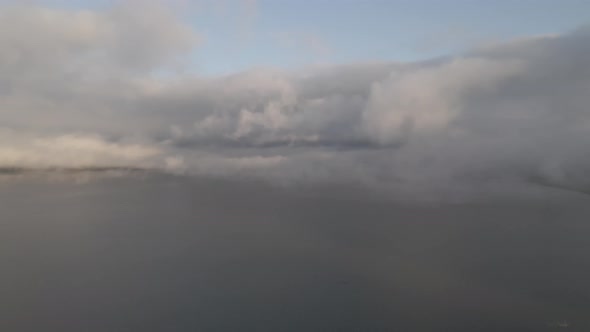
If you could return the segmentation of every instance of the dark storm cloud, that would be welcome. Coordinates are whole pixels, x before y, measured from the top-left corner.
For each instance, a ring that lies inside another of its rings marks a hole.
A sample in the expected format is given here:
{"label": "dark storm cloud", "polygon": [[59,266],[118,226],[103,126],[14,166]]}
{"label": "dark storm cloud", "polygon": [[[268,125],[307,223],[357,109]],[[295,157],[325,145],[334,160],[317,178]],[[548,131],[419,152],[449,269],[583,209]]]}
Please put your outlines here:
{"label": "dark storm cloud", "polygon": [[590,141],[590,120],[588,113],[590,78],[590,34],[587,28],[563,35],[533,37],[479,48],[460,55],[413,64],[385,63],[339,65],[303,68],[298,70],[257,69],[222,77],[207,78],[196,75],[171,75],[199,40],[198,34],[158,5],[138,9],[128,4],[103,11],[70,11],[28,6],[1,7],[0,34],[0,101],[3,139],[0,145],[0,165],[4,167],[101,167],[112,166],[158,168],[197,174],[227,176],[259,176],[276,181],[354,182],[393,188],[397,191],[437,192],[452,188],[472,189],[490,183],[519,184],[537,178],[566,187],[582,181],[590,160],[584,149]]}

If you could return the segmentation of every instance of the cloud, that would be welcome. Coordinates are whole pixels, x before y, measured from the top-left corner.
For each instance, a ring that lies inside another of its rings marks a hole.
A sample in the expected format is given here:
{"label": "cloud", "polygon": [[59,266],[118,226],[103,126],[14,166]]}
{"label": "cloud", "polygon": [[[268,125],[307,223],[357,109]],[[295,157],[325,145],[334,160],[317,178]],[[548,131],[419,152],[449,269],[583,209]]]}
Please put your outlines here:
{"label": "cloud", "polygon": [[104,11],[80,11],[51,9],[35,6],[0,6],[0,117],[5,134],[0,149],[0,166],[132,165],[182,170],[188,173],[221,176],[257,177],[282,182],[354,182],[414,195],[445,195],[449,192],[485,191],[492,187],[536,186],[540,184],[581,189],[586,186],[590,159],[586,151],[590,138],[590,118],[588,114],[590,79],[590,30],[584,29],[561,35],[534,37],[479,47],[464,54],[418,63],[365,63],[308,67],[292,71],[264,68],[218,77],[158,75],[160,71],[175,65],[198,45],[199,35],[165,9],[136,3],[114,7]]}
{"label": "cloud", "polygon": [[0,144],[0,165],[4,168],[38,168],[57,167],[74,168],[97,167],[155,167],[151,159],[161,153],[158,149],[152,146],[145,146],[140,144],[109,142],[96,136],[68,134],[54,137],[45,137],[34,135],[25,135],[4,131],[0,136],[3,140]]}
{"label": "cloud", "polygon": [[102,75],[124,72],[126,74],[149,71],[159,67],[168,65],[178,55],[188,51],[199,39],[189,27],[174,18],[173,14],[164,8],[153,3],[146,2],[136,6],[122,4],[105,11],[63,10],[52,9],[35,6],[5,6],[0,9],[0,16],[3,27],[0,37],[3,46],[0,59],[2,73],[14,79],[18,76],[30,77],[30,75],[50,73],[61,76],[68,74],[84,74],[86,79]]}

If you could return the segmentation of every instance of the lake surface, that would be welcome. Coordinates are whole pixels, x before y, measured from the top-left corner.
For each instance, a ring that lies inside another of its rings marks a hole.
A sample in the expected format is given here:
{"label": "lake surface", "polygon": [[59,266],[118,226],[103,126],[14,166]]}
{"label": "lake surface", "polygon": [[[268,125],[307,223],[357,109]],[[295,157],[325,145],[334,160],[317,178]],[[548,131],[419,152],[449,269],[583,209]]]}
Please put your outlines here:
{"label": "lake surface", "polygon": [[279,188],[256,183],[208,180],[158,175],[105,178],[84,183],[27,179],[0,182],[0,331],[428,331],[590,331],[590,201],[585,195],[567,194],[525,199],[479,201],[451,204],[404,204],[352,189],[340,188]]}

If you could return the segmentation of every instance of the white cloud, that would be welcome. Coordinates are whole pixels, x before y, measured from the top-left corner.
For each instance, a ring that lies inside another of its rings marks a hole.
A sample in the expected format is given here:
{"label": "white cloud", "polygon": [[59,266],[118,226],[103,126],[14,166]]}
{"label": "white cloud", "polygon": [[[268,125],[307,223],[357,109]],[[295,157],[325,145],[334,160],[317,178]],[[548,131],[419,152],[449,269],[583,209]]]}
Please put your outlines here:
{"label": "white cloud", "polygon": [[9,131],[2,134],[2,143],[0,143],[0,166],[5,167],[25,168],[82,167],[154,167],[154,158],[161,154],[157,148],[133,143],[118,143],[108,142],[96,136],[85,136],[69,134],[55,137],[48,137],[28,136],[16,134]]}
{"label": "white cloud", "polygon": [[364,114],[365,125],[369,135],[379,143],[386,144],[396,140],[408,130],[420,132],[429,132],[446,129],[451,121],[461,113],[465,96],[481,93],[492,90],[495,86],[512,77],[516,77],[522,70],[522,65],[517,61],[496,61],[491,59],[472,57],[455,59],[433,67],[420,68],[400,73],[395,73],[387,80],[374,83],[371,92]]}
{"label": "white cloud", "polygon": [[155,76],[154,72],[173,65],[197,43],[198,35],[169,12],[137,3],[102,11],[68,11],[30,6],[0,7],[0,80],[0,120],[6,129],[0,147],[0,166],[39,167],[109,165],[153,167],[190,173],[229,176],[255,176],[281,181],[354,181],[423,195],[476,187],[484,183],[549,183],[567,187],[585,186],[590,160],[586,152],[590,139],[590,119],[587,106],[590,102],[590,33],[587,29],[559,36],[548,36],[486,46],[460,56],[419,63],[376,63],[310,67],[295,71],[259,69],[216,78]]}

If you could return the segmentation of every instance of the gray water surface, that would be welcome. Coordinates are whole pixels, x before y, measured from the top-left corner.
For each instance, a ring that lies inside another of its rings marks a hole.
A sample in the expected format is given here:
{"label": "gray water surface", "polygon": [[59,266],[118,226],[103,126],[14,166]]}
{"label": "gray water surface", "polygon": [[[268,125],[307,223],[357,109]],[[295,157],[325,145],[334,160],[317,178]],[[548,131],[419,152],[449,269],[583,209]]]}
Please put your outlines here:
{"label": "gray water surface", "polygon": [[0,331],[433,331],[590,331],[590,200],[582,195],[549,196],[545,198],[481,201],[457,204],[404,204],[354,190],[327,187],[307,189],[280,188],[254,183],[192,179],[168,176],[106,178],[89,182],[24,180],[0,182]]}

